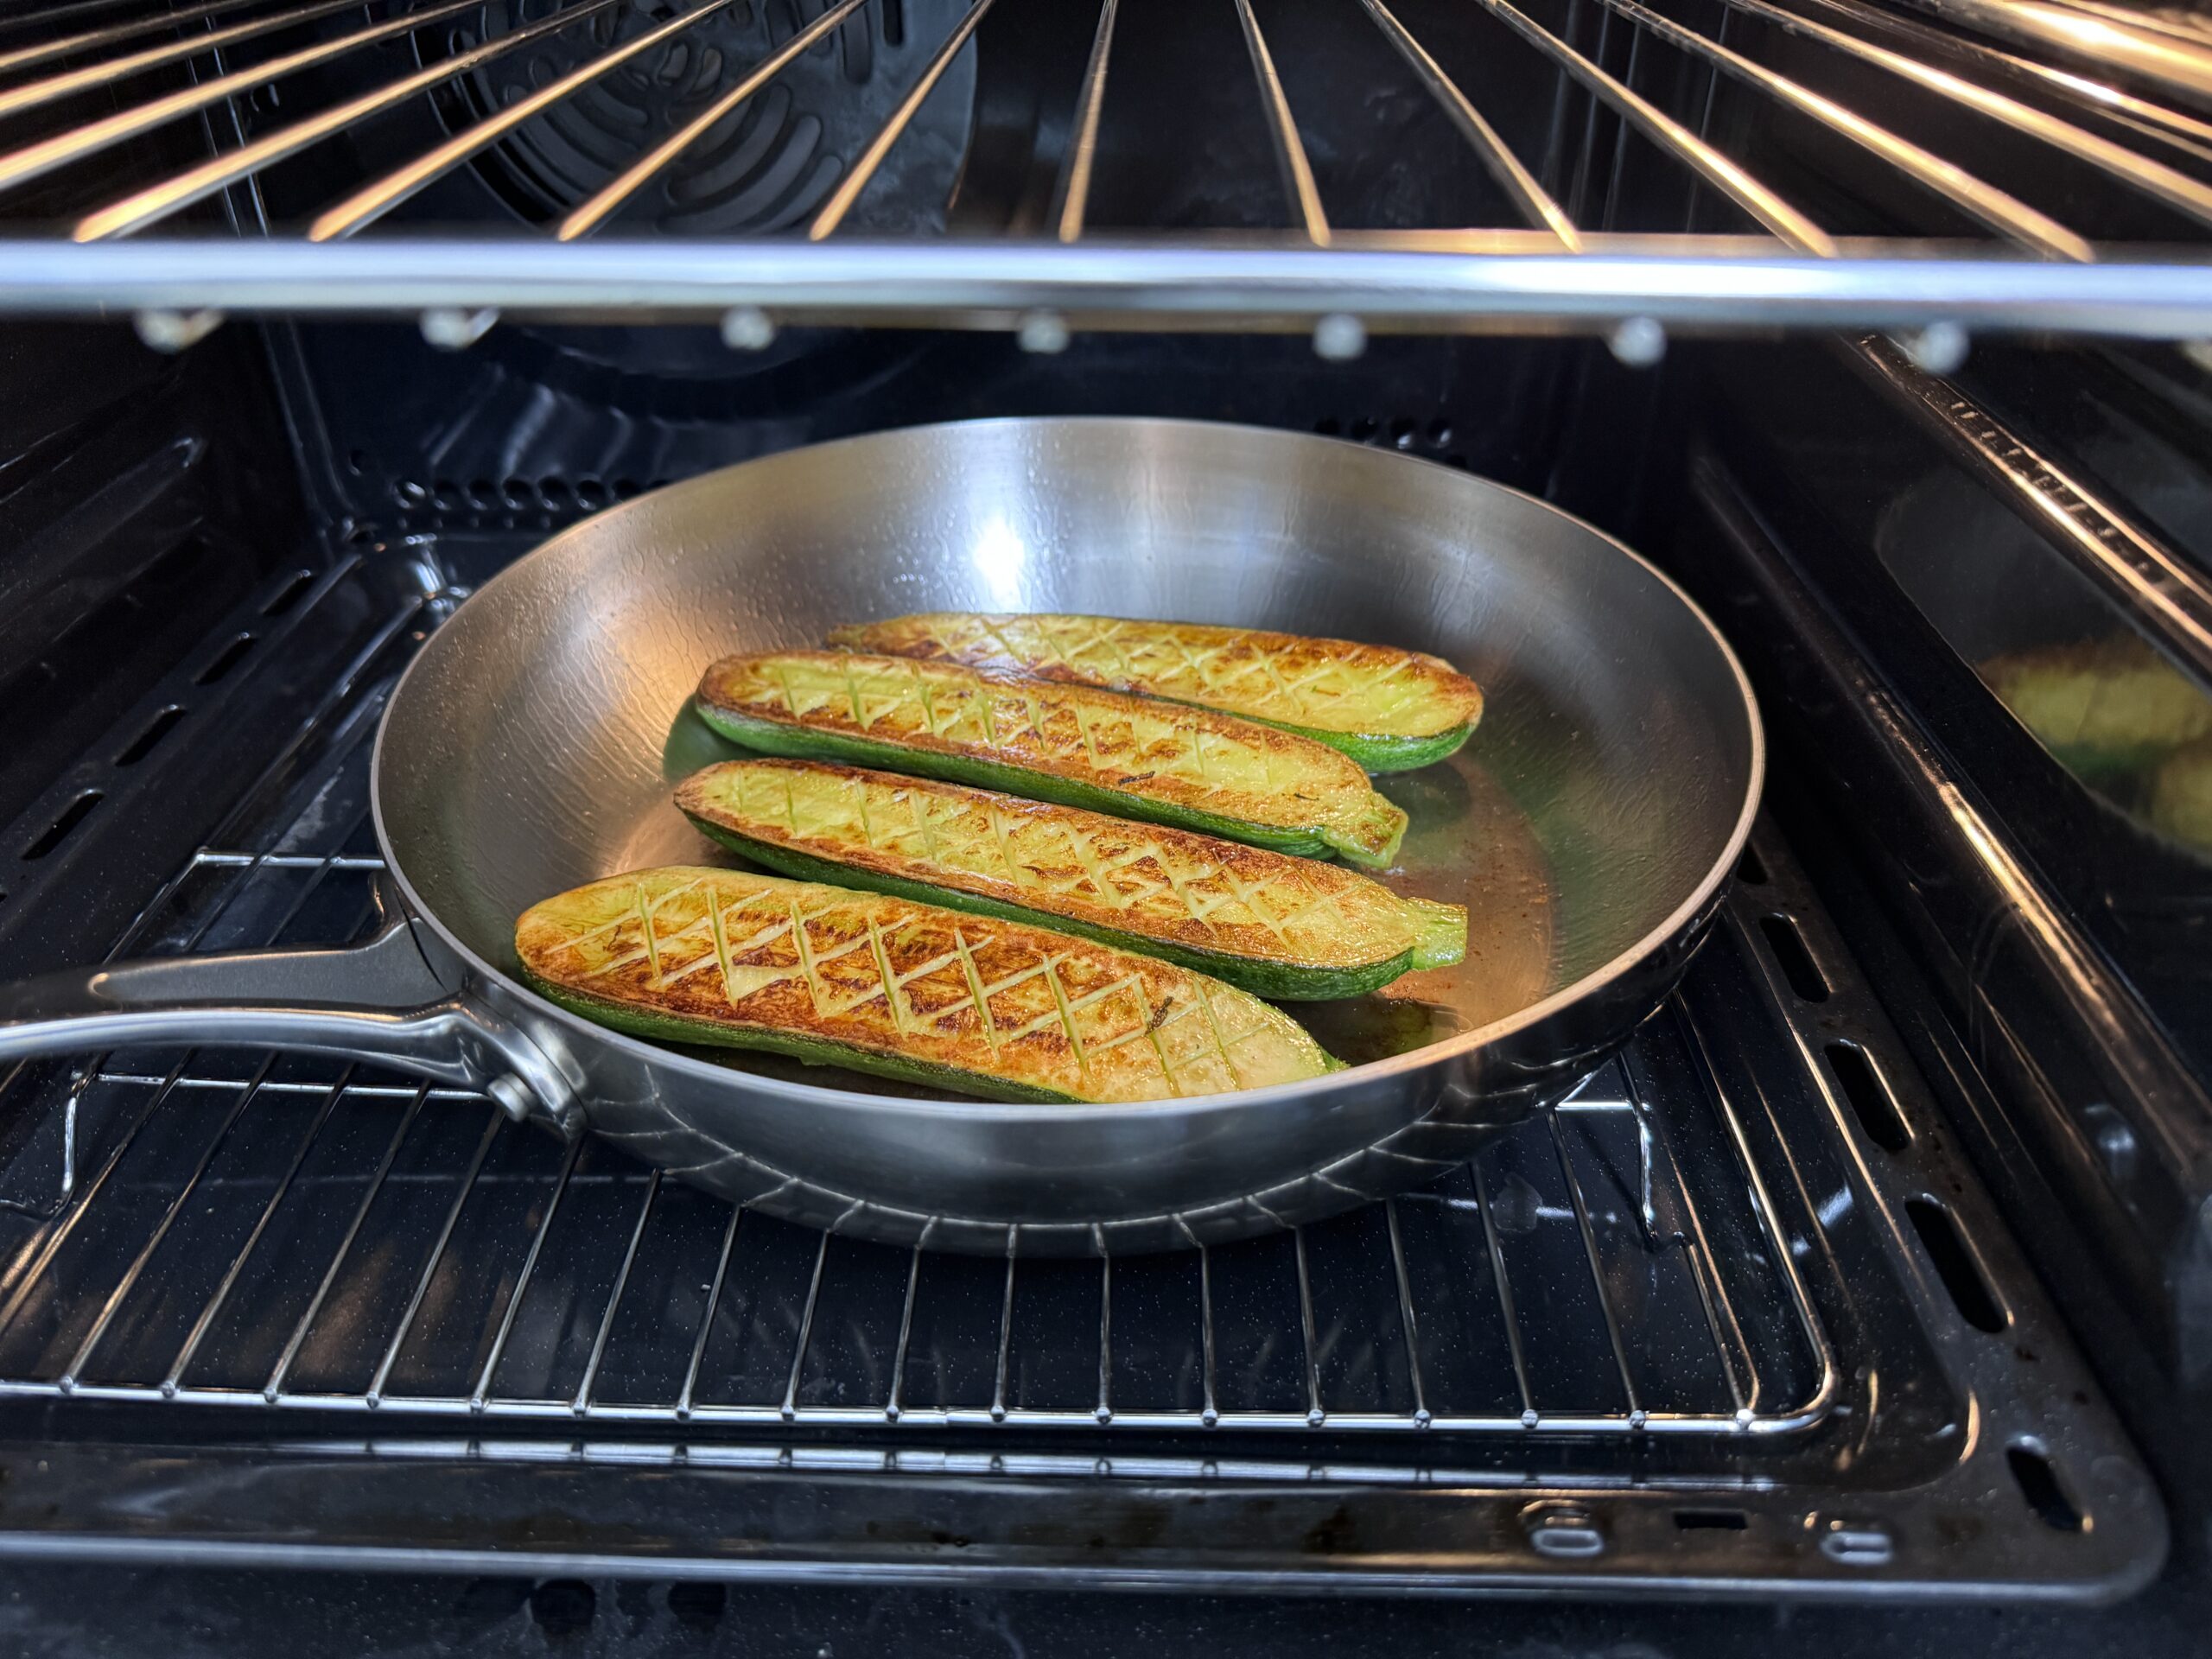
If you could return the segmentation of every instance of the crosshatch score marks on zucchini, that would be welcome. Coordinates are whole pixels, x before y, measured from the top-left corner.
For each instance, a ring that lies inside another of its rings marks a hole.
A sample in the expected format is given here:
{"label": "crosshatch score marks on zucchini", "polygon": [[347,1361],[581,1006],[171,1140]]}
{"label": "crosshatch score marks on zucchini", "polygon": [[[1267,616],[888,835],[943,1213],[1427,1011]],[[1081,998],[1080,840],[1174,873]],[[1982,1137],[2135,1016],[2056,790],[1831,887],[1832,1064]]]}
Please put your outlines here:
{"label": "crosshatch score marks on zucchini", "polygon": [[1407,972],[1451,964],[1465,956],[1467,912],[1461,907],[1402,895],[1344,868],[1175,830],[961,785],[813,761],[762,759],[721,763],[694,774],[677,790],[677,803],[712,839],[785,875],[855,886],[1082,932],[1116,946],[1154,952],[1264,996],[1296,1000],[1363,995]]}
{"label": "crosshatch score marks on zucchini", "polygon": [[1064,613],[930,613],[834,630],[830,643],[862,652],[959,662],[979,669],[1098,686],[1212,708],[1289,729],[1339,748],[1372,771],[1395,771],[1433,764],[1464,744],[1483,712],[1483,696],[1474,683],[1437,657],[1394,647],[1243,628]]}
{"label": "crosshatch score marks on zucchini", "polygon": [[517,924],[516,949],[533,987],[564,1005],[640,1037],[768,1050],[961,1091],[1046,1101],[1126,1101],[1219,1093],[1319,1077],[1338,1065],[1289,1016],[1243,993],[1169,963],[1022,925],[880,896],[726,869],[674,866],[598,880],[534,906]]}
{"label": "crosshatch score marks on zucchini", "polygon": [[1332,748],[1293,734],[1207,710],[1079,686],[1000,679],[955,664],[824,651],[726,658],[706,671],[697,701],[702,719],[733,741],[769,753],[880,766],[1147,818],[1297,854],[1336,854],[1376,868],[1394,860],[1408,822],[1404,812],[1373,791],[1359,765]]}

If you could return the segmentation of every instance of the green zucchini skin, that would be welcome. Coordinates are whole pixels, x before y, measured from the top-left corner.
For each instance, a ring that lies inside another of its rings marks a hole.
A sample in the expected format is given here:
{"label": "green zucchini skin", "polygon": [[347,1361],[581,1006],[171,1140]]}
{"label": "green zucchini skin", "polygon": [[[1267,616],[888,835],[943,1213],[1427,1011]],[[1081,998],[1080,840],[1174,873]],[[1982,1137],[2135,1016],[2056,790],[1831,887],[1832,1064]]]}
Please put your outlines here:
{"label": "green zucchini skin", "polygon": [[1350,733],[1302,725],[1240,710],[1223,710],[1211,704],[1146,692],[1137,694],[1189,707],[1232,713],[1236,717],[1323,744],[1352,759],[1371,775],[1417,770],[1445,760],[1465,745],[1476,728],[1471,722],[1432,735],[1416,736]]}
{"label": "green zucchini skin", "polygon": [[1031,769],[757,719],[697,698],[694,708],[709,727],[736,744],[763,753],[791,759],[836,760],[886,771],[935,778],[1204,833],[1294,855],[1325,858],[1335,853],[1348,862],[1385,869],[1394,861],[1403,836],[1403,822],[1378,855],[1309,830],[1279,828],[1216,815],[1126,792],[1097,788]]}
{"label": "green zucchini skin", "polygon": [[1423,963],[1421,945],[1380,962],[1343,969],[1269,963],[1197,950],[983,896],[838,863],[742,835],[697,815],[685,814],[709,837],[753,861],[793,879],[879,892],[900,898],[1071,934],[1185,967],[1273,1001],[1327,1001],[1368,995],[1420,966],[1439,966],[1464,957],[1465,916],[1458,911],[1460,953]]}
{"label": "green zucchini skin", "polygon": [[873,1050],[764,1029],[748,1030],[648,1013],[626,1005],[585,995],[546,981],[524,967],[520,976],[534,992],[578,1016],[645,1040],[773,1052],[813,1065],[835,1066],[912,1084],[1000,1101],[1081,1105],[1080,1097]]}
{"label": "green zucchini skin", "polygon": [[1422,912],[1426,918],[1421,935],[1408,953],[1412,970],[1422,970],[1458,964],[1465,960],[1468,940],[1468,912],[1461,906],[1417,898],[1408,898],[1404,901]]}
{"label": "green zucchini skin", "polygon": [[1332,747],[1346,754],[1370,772],[1378,774],[1415,770],[1440,762],[1461,749],[1471,738],[1475,727],[1467,724],[1433,736],[1412,737],[1339,733],[1283,722],[1265,721],[1284,730]]}

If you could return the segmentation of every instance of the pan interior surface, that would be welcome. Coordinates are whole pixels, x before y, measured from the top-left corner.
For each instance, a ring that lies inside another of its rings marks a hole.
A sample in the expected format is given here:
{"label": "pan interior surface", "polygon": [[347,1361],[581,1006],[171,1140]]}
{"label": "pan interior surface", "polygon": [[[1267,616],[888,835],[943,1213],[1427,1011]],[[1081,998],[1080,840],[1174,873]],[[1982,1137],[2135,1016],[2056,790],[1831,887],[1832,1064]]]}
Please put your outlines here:
{"label": "pan interior surface", "polygon": [[[488,584],[429,640],[392,702],[377,760],[379,824],[395,868],[442,930],[484,967],[510,973],[513,918],[540,898],[610,874],[657,863],[728,861],[669,804],[675,779],[734,751],[683,712],[705,664],[730,652],[816,644],[836,625],[922,610],[1074,611],[1220,623],[1378,641],[1438,653],[1483,685],[1486,713],[1471,744],[1444,765],[1377,780],[1412,817],[1396,889],[1469,906],[1471,944],[1465,964],[1408,976],[1374,998],[1294,1009],[1341,1058],[1363,1063],[1495,1024],[1601,971],[1675,920],[1727,855],[1757,782],[1758,740],[1733,660],[1680,594],[1614,542],[1538,501],[1436,466],[1304,435],[1152,420],[1030,418],[912,429],[795,451],[673,486],[578,524]],[[741,1067],[872,1092],[906,1092],[873,1080],[746,1055]]]}

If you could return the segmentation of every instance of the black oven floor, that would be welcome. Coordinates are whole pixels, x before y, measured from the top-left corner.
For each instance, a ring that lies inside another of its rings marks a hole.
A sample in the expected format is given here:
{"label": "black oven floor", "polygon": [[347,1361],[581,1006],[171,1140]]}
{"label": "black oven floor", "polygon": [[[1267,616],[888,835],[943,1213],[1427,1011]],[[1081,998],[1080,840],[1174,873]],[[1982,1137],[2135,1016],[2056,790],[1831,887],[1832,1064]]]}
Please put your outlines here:
{"label": "black oven floor", "polygon": [[[1563,1109],[1508,1134],[1428,1191],[1296,1233],[1182,1255],[1022,1263],[927,1255],[809,1233],[683,1188],[603,1146],[514,1128],[485,1098],[306,1057],[207,1051],[108,1054],[24,1070],[0,1099],[0,1554],[688,1579],[984,1580],[1026,1585],[1444,1591],[1662,1588],[1693,1594],[2106,1599],[2142,1584],[2163,1558],[2165,1522],[2153,1487],[1936,1116],[1925,1089],[1778,837],[1764,828],[1684,989]],[[422,543],[270,588],[33,811],[0,945],[9,962],[350,940],[374,919],[380,865],[366,810],[369,741],[392,679],[474,571],[517,549]],[[67,902],[87,870],[149,872],[134,921],[101,931]],[[162,810],[167,773],[234,780],[208,825]],[[197,688],[223,682],[224,719],[202,717]]]}
{"label": "black oven floor", "polygon": [[1478,1609],[1435,1601],[1141,1595],[958,1588],[674,1584],[609,1580],[365,1576],[321,1572],[258,1573],[41,1563],[0,1569],[0,1641],[13,1653],[81,1659],[296,1659],[302,1651],[486,1659],[706,1654],[781,1659],[1097,1659],[1390,1655],[1391,1659],[1457,1659],[1497,1653],[1540,1659],[1770,1659],[1785,1652],[1835,1659],[2066,1659],[2124,1653],[2131,1659],[2196,1659],[2212,1599],[2160,1587],[2116,1607],[2094,1609],[1830,1605],[1778,1608],[1630,1602],[1495,1601]]}

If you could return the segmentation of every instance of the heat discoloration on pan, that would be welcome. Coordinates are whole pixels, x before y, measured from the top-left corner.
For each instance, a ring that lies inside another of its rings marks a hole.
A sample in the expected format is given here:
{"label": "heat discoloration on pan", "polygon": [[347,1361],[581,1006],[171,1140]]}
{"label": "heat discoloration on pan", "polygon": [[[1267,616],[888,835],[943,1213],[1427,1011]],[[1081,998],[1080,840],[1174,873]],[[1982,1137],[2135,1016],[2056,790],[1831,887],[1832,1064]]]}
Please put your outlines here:
{"label": "heat discoloration on pan", "polygon": [[[781,872],[876,887],[880,882],[963,908],[976,900],[1033,912],[1027,918],[1112,935],[1106,942],[1146,951],[1170,946],[1205,959],[1173,958],[1265,996],[1299,998],[1363,994],[1408,971],[1458,962],[1465,949],[1466,912],[1459,906],[1402,898],[1379,883],[1339,867],[1176,830],[966,786],[814,761],[758,759],[708,766],[677,789],[677,805],[711,836]],[[794,867],[791,857],[835,868]]]}
{"label": "heat discoloration on pan", "polygon": [[1067,613],[1006,614],[953,612],[915,614],[832,631],[829,643],[855,651],[959,663],[985,671],[1103,687],[1207,707],[1286,728],[1341,747],[1373,770],[1393,770],[1433,763],[1464,742],[1481,717],[1484,696],[1476,683],[1440,658],[1401,648],[1252,629]]}
{"label": "heat discoloration on pan", "polygon": [[1216,712],[1081,686],[994,677],[959,665],[838,652],[791,652],[725,658],[707,670],[696,699],[702,718],[737,741],[769,753],[887,766],[1146,818],[1296,853],[1337,852],[1356,862],[1387,867],[1404,835],[1405,814],[1373,791],[1357,764],[1322,743]]}
{"label": "heat discoloration on pan", "polygon": [[1336,1065],[1299,1026],[1265,1003],[1197,973],[1077,938],[892,898],[747,873],[696,867],[665,867],[599,880],[534,905],[516,925],[516,950],[532,986],[566,1006],[617,1028],[658,1039],[770,1050],[1001,1098],[1122,1102],[1219,1093],[1317,1077]]}

